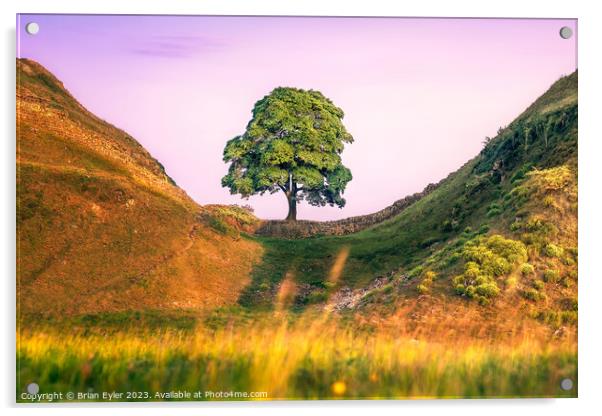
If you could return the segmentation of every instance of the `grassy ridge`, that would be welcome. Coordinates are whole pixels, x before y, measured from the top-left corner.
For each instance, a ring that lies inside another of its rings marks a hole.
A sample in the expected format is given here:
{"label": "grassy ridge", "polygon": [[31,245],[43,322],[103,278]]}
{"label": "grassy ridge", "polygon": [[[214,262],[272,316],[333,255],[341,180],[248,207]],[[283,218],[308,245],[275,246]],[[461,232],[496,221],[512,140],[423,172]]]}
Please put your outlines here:
{"label": "grassy ridge", "polygon": [[[288,240],[272,238],[258,238],[265,249],[263,260],[254,270],[251,285],[243,292],[240,301],[244,306],[271,307],[282,281],[291,276],[298,285],[305,286],[313,294],[297,299],[296,307],[322,302],[342,286],[363,287],[377,276],[418,277],[423,269],[435,269],[441,279],[449,282],[447,289],[453,289],[452,278],[462,272],[463,260],[469,261],[465,253],[465,244],[478,246],[481,236],[497,234],[506,239],[527,245],[529,255],[522,260],[537,263],[541,270],[560,266],[541,251],[546,244],[560,245],[565,252],[574,251],[577,243],[576,223],[577,203],[576,188],[577,132],[576,73],[559,81],[539,100],[493,139],[487,139],[483,152],[443,180],[437,189],[410,206],[396,217],[358,233],[337,237],[318,237],[301,240]],[[342,252],[348,252],[342,273],[335,283],[329,278],[330,272]],[[576,275],[576,256],[571,259],[564,256],[562,262],[571,262],[561,267],[566,274]],[[520,226],[537,220],[543,229],[537,232]],[[565,173],[559,187],[550,186],[560,171]],[[535,184],[539,177],[551,182]],[[507,277],[514,267],[502,273]],[[544,233],[544,229],[561,231]],[[561,106],[550,105],[559,101]]]}
{"label": "grassy ridge", "polygon": [[[241,290],[247,283],[250,270],[261,254],[261,246],[254,241],[240,238],[240,232],[249,228],[256,219],[252,214],[236,207],[199,206],[174,184],[161,165],[132,137],[95,116],[80,105],[54,76],[39,64],[20,58],[17,62],[17,106],[18,126],[17,157],[17,268],[18,308],[20,323],[41,315],[60,316],[151,309],[207,308],[235,303]],[[229,270],[229,279],[223,279],[223,270]]]}

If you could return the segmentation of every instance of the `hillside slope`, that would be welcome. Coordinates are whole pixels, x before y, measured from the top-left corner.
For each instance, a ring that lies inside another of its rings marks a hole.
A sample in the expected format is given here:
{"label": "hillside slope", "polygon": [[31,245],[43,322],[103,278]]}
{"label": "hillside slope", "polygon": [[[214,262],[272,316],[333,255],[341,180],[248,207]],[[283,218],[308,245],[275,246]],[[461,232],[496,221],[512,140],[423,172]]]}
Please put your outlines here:
{"label": "hillside slope", "polygon": [[538,321],[545,328],[566,330],[576,324],[577,312],[577,72],[561,79],[493,139],[488,139],[481,153],[443,180],[437,188],[393,218],[358,233],[336,237],[321,237],[295,241],[261,237],[266,250],[263,261],[254,271],[252,284],[243,294],[241,302],[246,305],[276,305],[286,292],[292,308],[304,308],[314,304],[336,309],[362,312],[356,319],[396,319],[404,325],[418,325],[426,319],[433,325],[424,325],[425,330],[446,325],[458,332],[460,318],[466,331],[495,331],[501,333],[514,330],[527,318],[526,326]]}
{"label": "hillside slope", "polygon": [[262,253],[261,245],[239,237],[239,231],[255,222],[256,218],[241,208],[217,206],[200,207],[168,177],[161,165],[135,140],[126,133],[101,120],[82,107],[53,75],[37,63],[21,58],[17,62],[17,285],[20,314],[54,316],[132,310],[216,307],[236,302],[240,290],[247,284],[250,270]]}

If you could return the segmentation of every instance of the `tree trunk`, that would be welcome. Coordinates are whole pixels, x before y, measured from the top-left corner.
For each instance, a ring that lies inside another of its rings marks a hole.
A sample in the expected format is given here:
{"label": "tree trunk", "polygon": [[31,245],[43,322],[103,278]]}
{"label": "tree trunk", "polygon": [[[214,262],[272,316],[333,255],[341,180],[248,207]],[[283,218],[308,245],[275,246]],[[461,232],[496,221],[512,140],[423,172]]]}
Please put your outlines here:
{"label": "tree trunk", "polygon": [[296,196],[298,191],[296,183],[293,179],[293,175],[289,175],[288,192],[285,192],[288,201],[289,211],[285,221],[296,221],[297,209],[297,200]]}
{"label": "tree trunk", "polygon": [[287,196],[288,203],[289,209],[288,214],[286,218],[287,221],[296,221],[297,209],[297,204],[296,193],[289,193]]}

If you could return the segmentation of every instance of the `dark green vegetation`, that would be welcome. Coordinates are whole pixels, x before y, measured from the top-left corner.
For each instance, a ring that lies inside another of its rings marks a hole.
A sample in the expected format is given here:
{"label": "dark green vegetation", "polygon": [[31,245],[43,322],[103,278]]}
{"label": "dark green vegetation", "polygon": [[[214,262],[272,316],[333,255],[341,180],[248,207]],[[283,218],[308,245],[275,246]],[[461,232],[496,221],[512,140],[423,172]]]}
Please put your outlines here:
{"label": "dark green vegetation", "polygon": [[222,180],[222,186],[228,187],[233,194],[240,194],[245,197],[255,194],[274,193],[281,190],[287,198],[289,210],[286,220],[296,220],[297,204],[303,200],[314,206],[335,205],[343,208],[346,202],[342,195],[348,182],[352,179],[351,171],[343,166],[340,157],[346,143],[352,143],[353,139],[342,123],[344,112],[318,91],[278,87],[254,105],[252,120],[248,123],[245,133],[230,140],[224,149],[224,162],[230,162],[229,172]]}

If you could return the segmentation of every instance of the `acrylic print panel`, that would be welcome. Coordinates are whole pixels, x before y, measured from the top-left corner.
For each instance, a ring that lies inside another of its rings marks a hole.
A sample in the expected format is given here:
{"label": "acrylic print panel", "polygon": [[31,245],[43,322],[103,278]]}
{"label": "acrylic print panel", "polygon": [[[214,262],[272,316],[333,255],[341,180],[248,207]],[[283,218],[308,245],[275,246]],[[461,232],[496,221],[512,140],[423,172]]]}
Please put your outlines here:
{"label": "acrylic print panel", "polygon": [[17,393],[18,402],[219,400],[577,397],[577,22],[573,19],[497,19],[52,15],[17,16],[17,286],[18,292]]}

